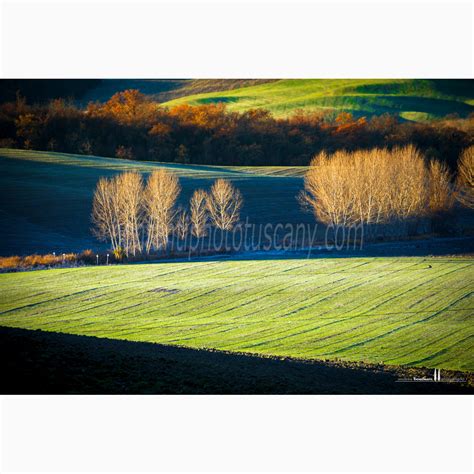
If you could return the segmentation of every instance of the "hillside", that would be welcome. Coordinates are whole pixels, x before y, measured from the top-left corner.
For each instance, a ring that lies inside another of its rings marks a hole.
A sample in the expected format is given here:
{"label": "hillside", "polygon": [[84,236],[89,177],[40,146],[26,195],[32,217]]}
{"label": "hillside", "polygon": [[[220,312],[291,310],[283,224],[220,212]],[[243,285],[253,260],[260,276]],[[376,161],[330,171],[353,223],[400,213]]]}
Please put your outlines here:
{"label": "hillside", "polygon": [[225,91],[272,82],[272,80],[249,79],[149,79],[145,80],[137,79],[106,79],[101,81],[97,87],[91,89],[82,97],[80,102],[84,104],[90,101],[98,101],[103,102],[107,100],[115,93],[128,89],[137,89],[154,101],[161,103],[175,99],[196,94]]}
{"label": "hillside", "polygon": [[332,112],[348,111],[357,116],[379,114],[386,112],[398,114],[407,120],[424,120],[456,113],[463,117],[474,111],[474,80],[340,79],[127,79],[108,79],[83,81],[71,80],[33,80],[7,79],[2,81],[2,92],[0,96],[1,101],[14,100],[18,91],[29,103],[46,102],[55,98],[72,98],[80,105],[84,106],[90,101],[105,102],[115,93],[128,89],[137,89],[154,102],[171,106],[184,103],[195,105],[222,102],[228,106],[229,110],[244,111],[253,108],[265,108],[277,116],[285,116],[299,109]]}
{"label": "hillside", "polygon": [[129,89],[137,89],[151,99],[160,103],[181,97],[194,94],[223,91],[270,82],[274,80],[254,79],[91,79],[87,80],[75,79],[1,79],[0,102],[16,100],[17,92],[29,103],[44,103],[56,98],[73,99],[78,103],[84,105],[91,101],[106,102],[113,94]]}
{"label": "hillside", "polygon": [[242,192],[244,199],[242,217],[257,223],[275,222],[314,223],[312,215],[301,211],[295,197],[303,187],[303,167],[237,167],[186,165],[138,161],[61,153],[0,149],[0,255],[77,251],[87,248],[99,249],[105,246],[92,238],[90,217],[93,193],[98,179],[103,176],[110,176],[121,171],[132,170],[146,174],[162,166],[172,170],[178,175],[182,189],[180,204],[186,205],[193,191],[198,188],[208,189],[216,178],[224,177],[232,181]]}
{"label": "hillside", "polygon": [[318,79],[304,80],[293,79],[284,80],[226,91],[195,94],[169,101],[165,105],[171,106],[185,103],[195,105],[221,102],[226,104],[229,110],[244,111],[253,108],[265,108],[277,116],[285,116],[299,109],[332,112],[348,111],[356,115],[364,115],[381,114],[386,112],[398,114],[403,118],[410,120],[422,120],[439,117],[454,113],[465,116],[474,111],[474,80],[410,80],[372,79],[336,79],[332,80]]}
{"label": "hillside", "polygon": [[473,295],[470,284],[474,263],[471,258],[426,258],[271,259],[210,261],[72,268],[0,275],[0,326],[105,338],[183,346],[196,349],[206,348],[270,356],[414,366],[470,371],[474,370],[472,311]]}
{"label": "hillside", "polygon": [[[99,250],[107,248],[106,244],[98,242],[92,235],[90,217],[94,190],[100,177],[109,177],[124,171],[139,171],[145,178],[151,171],[161,168],[172,170],[179,178],[182,189],[179,200],[180,205],[187,206],[192,193],[199,188],[208,190],[216,178],[227,178],[242,192],[244,202],[240,217],[243,222],[248,218],[250,223],[258,225],[285,223],[313,226],[316,222],[312,213],[304,212],[297,200],[297,196],[303,188],[303,177],[306,167],[268,166],[264,167],[189,165],[128,160],[95,156],[25,150],[0,149],[0,250],[0,256],[55,252],[78,252],[88,248]],[[472,213],[463,211],[463,228],[472,229]],[[322,240],[325,236],[325,226],[318,224],[316,238]],[[451,254],[462,253],[452,247]]]}

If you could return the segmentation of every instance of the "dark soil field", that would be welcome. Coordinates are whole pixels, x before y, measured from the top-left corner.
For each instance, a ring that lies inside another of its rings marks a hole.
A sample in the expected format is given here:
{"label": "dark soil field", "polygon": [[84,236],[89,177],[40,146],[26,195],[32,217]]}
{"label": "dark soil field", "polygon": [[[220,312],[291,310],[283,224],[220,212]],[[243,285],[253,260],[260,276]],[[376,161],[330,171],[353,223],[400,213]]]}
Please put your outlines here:
{"label": "dark soil field", "polygon": [[3,382],[2,393],[9,394],[230,394],[452,394],[474,394],[472,375],[443,370],[442,378],[464,378],[466,383],[396,381],[402,379],[424,378],[433,379],[432,371],[421,369],[406,369],[359,365],[301,361],[289,358],[279,359],[174,347],[148,343],[138,343],[100,338],[6,328],[0,328],[0,344],[3,362],[1,371]]}

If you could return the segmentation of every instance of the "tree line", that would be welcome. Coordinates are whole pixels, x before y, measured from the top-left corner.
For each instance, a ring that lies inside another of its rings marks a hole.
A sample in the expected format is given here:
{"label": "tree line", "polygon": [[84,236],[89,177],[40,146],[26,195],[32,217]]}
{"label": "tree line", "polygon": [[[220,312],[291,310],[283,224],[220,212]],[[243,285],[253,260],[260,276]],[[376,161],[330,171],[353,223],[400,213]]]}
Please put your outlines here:
{"label": "tree line", "polygon": [[311,210],[319,221],[331,226],[351,227],[362,224],[367,232],[385,230],[390,226],[398,231],[402,230],[407,233],[406,225],[424,218],[432,219],[447,214],[453,207],[456,200],[467,207],[474,208],[474,146],[467,148],[461,155],[457,179],[453,180],[452,174],[446,164],[434,159],[429,160],[413,145],[391,149],[377,148],[365,151],[339,151],[331,155],[323,152],[314,157],[304,180],[304,188],[299,197],[301,204]]}
{"label": "tree line", "polygon": [[461,152],[473,143],[474,116],[463,119],[454,116],[427,123],[406,122],[393,115],[374,116],[369,119],[344,112],[337,114],[299,111],[287,118],[276,118],[262,108],[241,113],[228,111],[223,103],[194,106],[182,105],[167,108],[149,100],[137,90],[127,90],[116,94],[104,103],[91,103],[82,109],[67,100],[57,99],[45,104],[29,104],[19,95],[15,101],[0,104],[0,146],[117,157],[124,159],[151,160],[166,162],[229,165],[309,165],[313,156],[323,151],[331,153],[341,150],[369,149],[379,147],[393,148],[413,144],[427,156],[444,162],[454,172]]}
{"label": "tree line", "polygon": [[101,240],[110,242],[116,259],[162,251],[166,251],[171,234],[184,241],[189,233],[198,239],[206,237],[210,224],[222,231],[230,231],[239,220],[243,200],[241,194],[228,180],[216,179],[209,192],[201,189],[195,190],[190,200],[188,209],[176,206],[181,189],[178,179],[175,174],[164,169],[153,171],[145,183],[140,173],[134,172],[125,172],[110,178],[102,178],[98,181],[93,200],[92,218],[94,234]]}
{"label": "tree line", "polygon": [[[314,157],[304,179],[304,189],[298,197],[300,204],[309,209],[318,221],[334,228],[348,228],[362,225],[367,238],[376,237],[389,231],[405,235],[411,233],[407,227],[411,223],[445,217],[457,201],[469,208],[474,208],[474,145],[465,150],[460,159],[458,176],[455,181],[446,164],[433,159],[429,160],[413,145],[391,149],[375,148],[370,150],[340,151],[330,154],[323,152]],[[174,173],[164,169],[151,172],[145,183],[139,172],[125,172],[110,178],[102,178],[98,181],[93,200],[92,220],[95,234],[99,239],[109,241],[117,259],[167,250],[171,235],[183,241],[190,235],[197,239],[206,237],[211,225],[223,232],[232,231],[239,223],[243,199],[240,191],[225,179],[216,179],[209,191],[196,188],[186,209],[176,205],[181,189],[178,178]]]}

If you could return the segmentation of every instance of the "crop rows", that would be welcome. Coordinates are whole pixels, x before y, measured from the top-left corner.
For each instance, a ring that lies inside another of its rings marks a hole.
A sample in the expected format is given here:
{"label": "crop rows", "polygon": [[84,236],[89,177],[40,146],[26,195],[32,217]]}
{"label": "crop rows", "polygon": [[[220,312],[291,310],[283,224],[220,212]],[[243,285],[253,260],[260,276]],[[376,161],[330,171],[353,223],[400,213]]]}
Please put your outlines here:
{"label": "crop rows", "polygon": [[210,261],[64,269],[0,275],[0,325],[84,335],[271,355],[321,359],[336,359],[376,363],[403,364],[474,371],[474,301],[472,291],[474,262],[467,258],[349,258],[345,259]]}

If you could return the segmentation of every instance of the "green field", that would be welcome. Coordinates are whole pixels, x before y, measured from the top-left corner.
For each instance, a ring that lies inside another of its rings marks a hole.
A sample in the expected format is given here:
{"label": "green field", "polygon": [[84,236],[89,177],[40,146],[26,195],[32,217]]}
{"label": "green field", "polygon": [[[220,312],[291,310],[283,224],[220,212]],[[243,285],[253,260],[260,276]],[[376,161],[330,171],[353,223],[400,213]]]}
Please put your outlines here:
{"label": "green field", "polygon": [[302,212],[296,198],[303,185],[304,167],[234,167],[187,165],[123,160],[112,158],[21,150],[0,149],[0,249],[0,255],[80,251],[89,248],[105,248],[92,237],[90,217],[93,193],[98,179],[103,176],[111,176],[121,171],[134,170],[143,173],[144,177],[153,170],[164,167],[175,172],[179,177],[182,188],[180,203],[185,206],[195,188],[209,189],[215,179],[221,177],[231,180],[243,193],[242,221],[247,217],[254,223],[278,222],[303,223],[313,223],[314,219],[311,214]]}
{"label": "green field", "polygon": [[455,113],[465,116],[474,111],[473,101],[474,97],[474,89],[465,81],[452,81],[448,82],[439,80],[347,79],[294,79],[290,80],[281,80],[265,84],[231,90],[190,95],[169,101],[164,105],[171,106],[181,104],[197,105],[222,102],[226,104],[229,110],[244,111],[253,108],[263,108],[269,110],[276,116],[286,116],[298,109],[335,112],[348,111],[358,116],[386,113],[395,113],[408,120],[425,120]]}
{"label": "green field", "polygon": [[331,359],[474,371],[474,300],[473,296],[474,262],[471,258],[364,258],[324,259],[277,259],[206,261],[48,270],[0,275],[0,325],[10,327],[185,346],[193,348],[209,348],[266,355],[289,356],[311,359]]}

